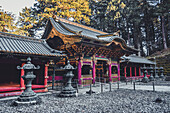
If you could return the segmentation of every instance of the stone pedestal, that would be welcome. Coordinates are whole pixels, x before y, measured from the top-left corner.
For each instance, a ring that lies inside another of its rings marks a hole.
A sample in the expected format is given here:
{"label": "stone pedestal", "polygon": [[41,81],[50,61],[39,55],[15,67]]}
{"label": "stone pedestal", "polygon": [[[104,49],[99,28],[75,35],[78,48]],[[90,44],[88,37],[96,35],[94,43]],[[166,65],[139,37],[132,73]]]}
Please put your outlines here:
{"label": "stone pedestal", "polygon": [[149,80],[147,76],[146,77],[147,72],[146,67],[143,67],[143,70],[144,76],[142,80],[142,82],[146,83],[150,81]]}
{"label": "stone pedestal", "polygon": [[65,81],[65,85],[60,94],[59,93],[59,97],[76,97],[76,90],[72,87],[71,83],[73,83],[71,81],[74,75],[72,72],[74,72],[72,71],[76,69],[71,65],[70,64],[69,60],[67,64],[64,68],[65,72],[66,72],[64,76]]}
{"label": "stone pedestal", "polygon": [[150,81],[154,81],[153,72],[153,67],[150,67],[149,69],[150,75],[149,79]]}
{"label": "stone pedestal", "polygon": [[155,78],[158,79],[160,77],[158,76],[159,72],[158,67],[155,67],[155,72],[156,70],[155,74]]}
{"label": "stone pedestal", "polygon": [[160,78],[164,78],[164,76],[163,71],[164,73],[163,67],[160,67]]}
{"label": "stone pedestal", "polygon": [[27,58],[27,64],[24,64],[23,67],[17,66],[18,69],[24,69],[25,75],[22,77],[24,80],[26,88],[24,91],[18,98],[14,103],[14,105],[18,106],[19,105],[25,105],[36,104],[41,102],[41,100],[37,95],[32,89],[32,82],[34,78],[35,78],[37,77],[33,74],[33,70],[35,69],[39,69],[41,67],[37,66],[39,67],[35,67],[31,62],[31,58]]}

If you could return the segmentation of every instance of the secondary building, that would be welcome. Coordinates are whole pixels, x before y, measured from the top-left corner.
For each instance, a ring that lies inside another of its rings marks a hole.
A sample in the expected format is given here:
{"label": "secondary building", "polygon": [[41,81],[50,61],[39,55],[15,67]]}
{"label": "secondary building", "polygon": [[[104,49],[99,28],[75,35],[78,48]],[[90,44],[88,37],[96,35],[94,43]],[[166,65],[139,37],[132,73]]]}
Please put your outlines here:
{"label": "secondary building", "polygon": [[32,88],[33,88],[35,92],[43,92],[47,91],[48,68],[50,60],[58,61],[61,58],[66,56],[60,51],[55,50],[49,47],[45,40],[32,38],[23,36],[0,32],[0,82],[0,97],[18,95],[20,95],[23,90],[25,89],[24,82],[23,78],[22,77],[24,74],[24,70],[19,70],[18,71],[17,66],[22,66],[26,63],[26,59],[31,56],[32,62],[33,64],[41,66],[40,67],[40,69],[35,71],[34,74],[36,75],[36,79],[33,82]]}

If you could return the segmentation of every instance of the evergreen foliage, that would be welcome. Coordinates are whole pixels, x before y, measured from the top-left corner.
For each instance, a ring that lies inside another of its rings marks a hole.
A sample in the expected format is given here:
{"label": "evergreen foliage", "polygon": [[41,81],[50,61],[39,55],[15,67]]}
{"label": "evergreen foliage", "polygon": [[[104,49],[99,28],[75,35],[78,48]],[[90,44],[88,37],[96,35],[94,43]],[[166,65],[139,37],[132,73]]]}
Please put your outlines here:
{"label": "evergreen foliage", "polygon": [[169,40],[170,40],[168,31],[169,21],[168,22],[169,16],[169,10],[170,4],[165,0],[161,0],[159,4],[159,0],[101,0],[96,2],[96,0],[91,0],[90,3],[90,8],[92,9],[91,26],[92,26],[98,29],[111,33],[118,31],[120,31],[120,36],[126,40],[129,46],[133,46],[136,48],[141,50],[140,54],[143,56],[147,55],[147,56],[153,53],[158,50],[166,49],[170,46],[169,44]]}
{"label": "evergreen foliage", "polygon": [[0,9],[0,31],[5,32],[12,32],[16,27],[14,21],[14,15],[12,13],[5,11],[2,9]]}
{"label": "evergreen foliage", "polygon": [[29,36],[35,36],[36,32],[39,30],[45,29],[44,28],[49,17],[51,17],[54,15],[58,16],[62,18],[69,19],[79,23],[83,23],[88,25],[90,22],[89,16],[91,15],[91,11],[89,8],[89,4],[88,0],[37,0],[37,3],[34,4],[34,7],[29,8],[25,7],[20,14],[19,22],[18,23],[21,28],[29,32]]}

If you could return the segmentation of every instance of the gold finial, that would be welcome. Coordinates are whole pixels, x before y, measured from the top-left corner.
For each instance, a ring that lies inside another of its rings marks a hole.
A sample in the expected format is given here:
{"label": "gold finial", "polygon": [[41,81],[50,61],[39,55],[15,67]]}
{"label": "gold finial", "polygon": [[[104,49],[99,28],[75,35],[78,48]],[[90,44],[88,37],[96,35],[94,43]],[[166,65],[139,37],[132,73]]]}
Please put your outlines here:
{"label": "gold finial", "polygon": [[120,30],[116,31],[118,32],[113,33],[113,35],[119,36],[119,34]]}

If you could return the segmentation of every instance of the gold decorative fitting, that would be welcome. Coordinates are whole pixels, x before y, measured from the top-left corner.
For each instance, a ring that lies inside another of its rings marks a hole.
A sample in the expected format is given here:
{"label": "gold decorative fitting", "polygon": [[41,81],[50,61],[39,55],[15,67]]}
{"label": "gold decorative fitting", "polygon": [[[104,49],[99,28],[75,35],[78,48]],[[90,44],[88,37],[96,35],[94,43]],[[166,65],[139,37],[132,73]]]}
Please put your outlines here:
{"label": "gold decorative fitting", "polygon": [[49,64],[45,64],[45,66],[49,66]]}
{"label": "gold decorative fitting", "polygon": [[113,35],[119,36],[119,34],[120,30],[116,31],[118,32],[113,33]]}
{"label": "gold decorative fitting", "polygon": [[21,87],[21,90],[24,90],[25,88],[26,87]]}
{"label": "gold decorative fitting", "polygon": [[47,86],[49,85],[45,85],[45,88],[49,87]]}
{"label": "gold decorative fitting", "polygon": [[59,22],[59,20],[60,19],[56,18],[56,22]]}
{"label": "gold decorative fitting", "polygon": [[45,76],[45,79],[48,79],[49,77],[50,76]]}
{"label": "gold decorative fitting", "polygon": [[83,81],[83,78],[81,78],[79,79]]}
{"label": "gold decorative fitting", "polygon": [[52,60],[51,59],[49,64],[51,65],[54,64],[54,61]]}
{"label": "gold decorative fitting", "polygon": [[79,35],[83,32],[81,31],[76,32],[77,35]]}

